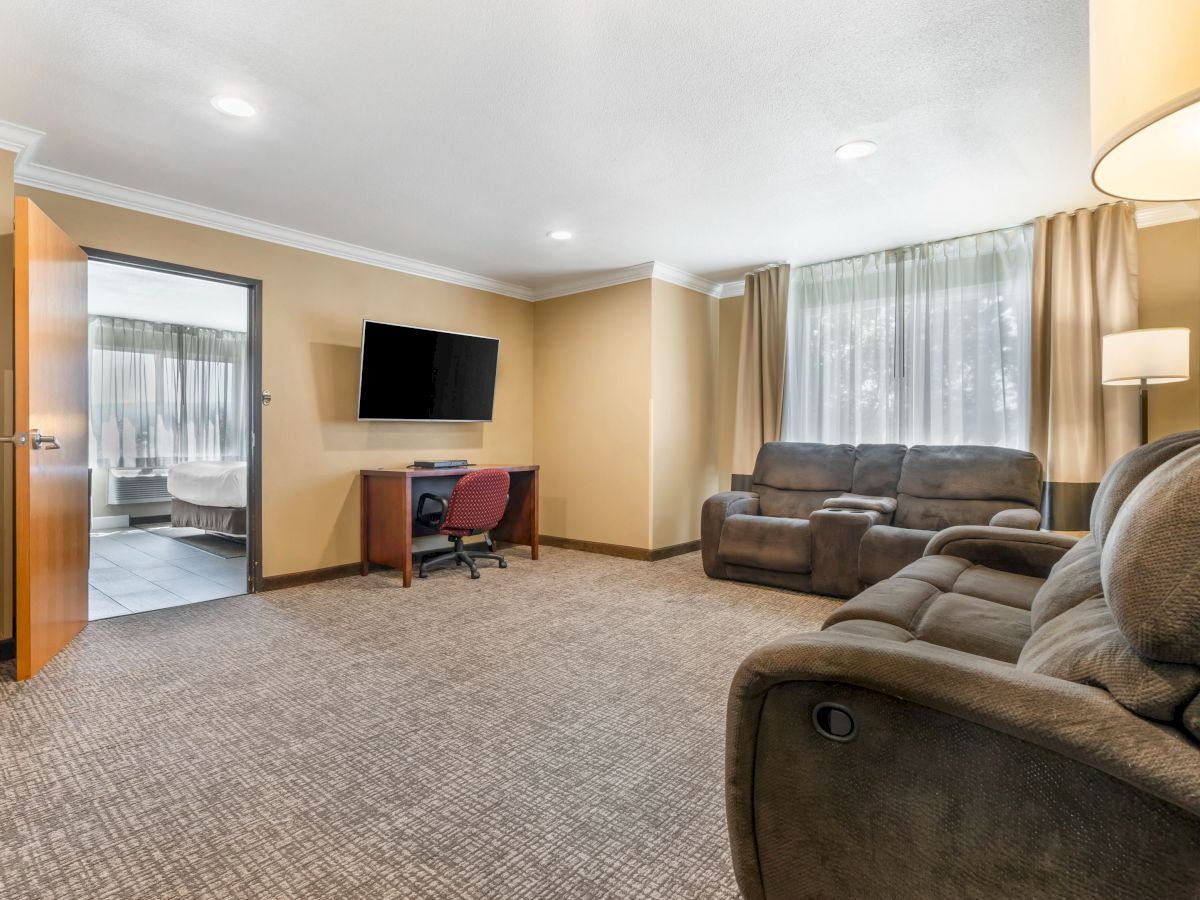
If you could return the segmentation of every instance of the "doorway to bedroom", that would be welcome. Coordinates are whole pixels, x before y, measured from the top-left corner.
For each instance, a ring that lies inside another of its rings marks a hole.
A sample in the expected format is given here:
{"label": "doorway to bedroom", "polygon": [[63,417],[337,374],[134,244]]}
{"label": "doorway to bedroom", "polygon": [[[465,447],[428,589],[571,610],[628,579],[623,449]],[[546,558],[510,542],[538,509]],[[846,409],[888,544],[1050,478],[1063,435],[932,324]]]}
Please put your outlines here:
{"label": "doorway to bedroom", "polygon": [[259,334],[261,286],[259,282],[89,249],[88,278],[89,334],[88,342],[90,515],[89,620],[96,620],[209,601],[251,592],[258,581],[258,514]]}

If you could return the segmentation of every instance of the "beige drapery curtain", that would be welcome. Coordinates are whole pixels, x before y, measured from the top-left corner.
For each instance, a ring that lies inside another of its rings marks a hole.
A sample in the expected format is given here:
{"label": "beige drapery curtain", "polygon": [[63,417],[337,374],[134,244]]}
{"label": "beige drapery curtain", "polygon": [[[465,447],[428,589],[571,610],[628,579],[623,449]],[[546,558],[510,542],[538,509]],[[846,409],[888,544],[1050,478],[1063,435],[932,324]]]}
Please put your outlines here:
{"label": "beige drapery curtain", "polygon": [[1101,386],[1101,336],[1138,327],[1137,255],[1135,209],[1133,203],[1123,202],[1036,219],[1032,309],[1032,368],[1030,449],[1041,458],[1046,468],[1042,518],[1047,528],[1086,531],[1091,502],[1103,473],[1116,458],[1136,446],[1139,440],[1137,394],[1133,389]]}
{"label": "beige drapery curtain", "polygon": [[779,440],[782,415],[784,370],[790,265],[783,264],[746,274],[735,408],[734,412],[733,473],[748,474],[753,471],[758,452],[764,442]]}

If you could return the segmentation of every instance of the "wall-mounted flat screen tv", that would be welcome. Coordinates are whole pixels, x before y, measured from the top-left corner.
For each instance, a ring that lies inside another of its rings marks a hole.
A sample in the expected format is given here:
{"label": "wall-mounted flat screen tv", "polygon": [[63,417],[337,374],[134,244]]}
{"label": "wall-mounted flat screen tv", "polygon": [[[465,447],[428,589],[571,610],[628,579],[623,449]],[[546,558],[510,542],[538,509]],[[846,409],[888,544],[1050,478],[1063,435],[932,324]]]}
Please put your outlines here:
{"label": "wall-mounted flat screen tv", "polygon": [[361,345],[358,419],[364,421],[492,421],[499,339],[364,320]]}

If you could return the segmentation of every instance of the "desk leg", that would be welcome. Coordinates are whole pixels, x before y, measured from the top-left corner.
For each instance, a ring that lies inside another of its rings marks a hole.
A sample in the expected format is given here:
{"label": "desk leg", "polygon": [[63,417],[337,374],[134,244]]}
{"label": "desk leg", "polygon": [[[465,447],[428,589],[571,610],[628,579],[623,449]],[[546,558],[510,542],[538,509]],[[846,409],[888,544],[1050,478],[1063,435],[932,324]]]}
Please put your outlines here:
{"label": "desk leg", "polygon": [[539,557],[539,511],[540,507],[539,490],[539,471],[535,469],[532,473],[531,484],[531,500],[529,516],[531,559],[536,561]]}
{"label": "desk leg", "polygon": [[401,529],[401,564],[403,576],[403,588],[411,587],[413,574],[413,537],[412,480],[406,477],[401,480],[402,484],[400,509],[403,513]]}
{"label": "desk leg", "polygon": [[365,475],[360,475],[360,575],[365,576],[369,573],[370,547],[370,513],[369,508],[370,498],[369,478]]}

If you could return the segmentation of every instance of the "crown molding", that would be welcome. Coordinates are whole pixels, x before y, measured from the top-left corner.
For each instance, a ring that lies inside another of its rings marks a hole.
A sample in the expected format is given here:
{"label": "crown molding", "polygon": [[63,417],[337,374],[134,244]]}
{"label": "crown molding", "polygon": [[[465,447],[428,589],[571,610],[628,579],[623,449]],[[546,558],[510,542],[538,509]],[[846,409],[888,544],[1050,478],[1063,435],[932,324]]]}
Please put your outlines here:
{"label": "crown molding", "polygon": [[721,285],[701,276],[695,275],[673,266],[660,262],[653,262],[652,277],[679,286],[701,293],[713,298],[720,296]]}
{"label": "crown molding", "polygon": [[146,191],[131,188],[35,163],[33,159],[45,133],[0,120],[0,148],[16,153],[15,180],[21,184],[285,246],[528,301],[564,296],[654,277],[714,297],[720,296],[722,285],[664,263],[653,261],[558,282],[535,292],[528,287],[326,237]]}
{"label": "crown molding", "polygon": [[1182,201],[1178,202],[1162,203],[1151,205],[1139,205],[1136,211],[1136,222],[1138,228],[1145,228],[1177,222],[1200,218],[1200,205],[1195,202]]}
{"label": "crown molding", "polygon": [[713,297],[719,296],[720,284],[658,261],[649,261],[634,266],[600,272],[584,277],[554,283],[534,292],[531,298],[536,301],[552,299],[652,278],[674,284]]}
{"label": "crown molding", "polygon": [[16,154],[15,169],[18,171],[29,164],[38,146],[46,135],[42,132],[12,123],[0,120],[0,149],[7,150]]}
{"label": "crown molding", "polygon": [[535,301],[546,300],[633,282],[654,277],[655,262],[651,261],[620,269],[607,270],[587,276],[558,282],[533,292],[531,298]]}
{"label": "crown molding", "polygon": [[525,300],[531,300],[529,289],[523,286],[345,242],[132,188],[35,164],[18,166],[16,181],[30,187],[40,188],[170,219],[373,266]]}
{"label": "crown molding", "polygon": [[744,296],[745,282],[742,278],[741,280],[727,282],[719,285],[720,290],[718,296],[722,299],[732,297]]}

